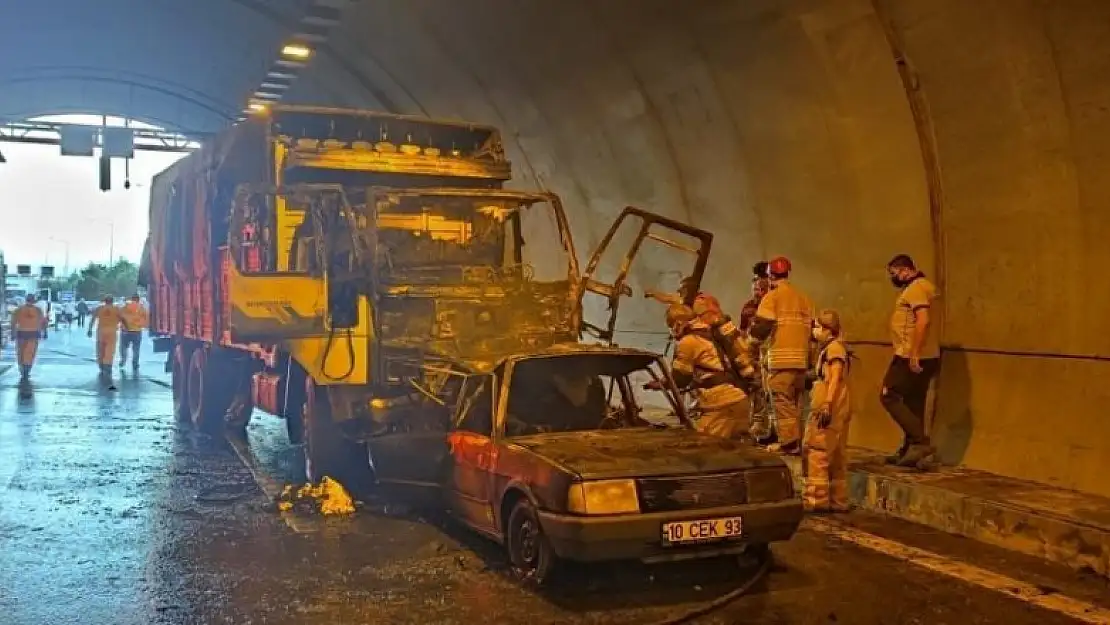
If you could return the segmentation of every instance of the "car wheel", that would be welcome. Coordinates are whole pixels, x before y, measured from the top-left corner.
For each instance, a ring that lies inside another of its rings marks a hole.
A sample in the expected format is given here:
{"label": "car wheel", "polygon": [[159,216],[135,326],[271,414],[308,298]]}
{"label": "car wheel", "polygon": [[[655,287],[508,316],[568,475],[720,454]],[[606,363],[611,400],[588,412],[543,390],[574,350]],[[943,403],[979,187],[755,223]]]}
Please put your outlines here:
{"label": "car wheel", "polygon": [[515,575],[523,582],[537,586],[546,585],[550,580],[557,567],[558,558],[543,531],[534,507],[529,500],[523,498],[515,504],[510,516],[507,527],[506,544],[511,567]]}

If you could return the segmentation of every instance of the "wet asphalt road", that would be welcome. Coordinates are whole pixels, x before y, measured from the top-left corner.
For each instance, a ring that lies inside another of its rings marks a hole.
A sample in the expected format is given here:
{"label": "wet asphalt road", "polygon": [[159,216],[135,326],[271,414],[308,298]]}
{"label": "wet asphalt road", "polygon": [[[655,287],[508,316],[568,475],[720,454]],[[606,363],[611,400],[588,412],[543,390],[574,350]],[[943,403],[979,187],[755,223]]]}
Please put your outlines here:
{"label": "wet asphalt road", "polygon": [[[46,350],[35,372],[32,398],[19,398],[14,371],[0,375],[0,622],[5,625],[195,623],[333,624],[338,623],[649,623],[681,613],[740,585],[748,571],[726,562],[656,567],[622,565],[573,570],[562,587],[540,595],[526,590],[507,576],[499,550],[446,522],[414,518],[403,508],[366,496],[367,502],[353,518],[325,518],[277,513],[266,493],[298,477],[298,451],[284,442],[281,422],[257,413],[247,445],[234,446],[173,426],[168,389],[126,372],[114,393],[99,386],[92,363]],[[776,546],[776,568],[749,595],[697,623],[1011,624],[1073,623],[1067,617],[842,541],[807,526],[788,544]],[[854,514],[848,522],[862,530],[1091,602],[1105,604],[1110,596],[1107,584],[967,541],[884,519]],[[67,352],[82,354],[75,338]]]}

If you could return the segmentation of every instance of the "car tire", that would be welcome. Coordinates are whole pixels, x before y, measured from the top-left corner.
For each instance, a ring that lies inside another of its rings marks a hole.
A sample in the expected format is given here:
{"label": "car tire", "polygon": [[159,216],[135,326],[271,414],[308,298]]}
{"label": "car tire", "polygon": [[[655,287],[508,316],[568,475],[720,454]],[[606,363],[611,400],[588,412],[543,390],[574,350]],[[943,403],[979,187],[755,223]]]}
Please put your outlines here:
{"label": "car tire", "polygon": [[506,528],[505,543],[512,573],[523,583],[538,587],[549,583],[558,569],[559,559],[544,533],[534,506],[527,498],[521,498],[514,506],[510,514]]}

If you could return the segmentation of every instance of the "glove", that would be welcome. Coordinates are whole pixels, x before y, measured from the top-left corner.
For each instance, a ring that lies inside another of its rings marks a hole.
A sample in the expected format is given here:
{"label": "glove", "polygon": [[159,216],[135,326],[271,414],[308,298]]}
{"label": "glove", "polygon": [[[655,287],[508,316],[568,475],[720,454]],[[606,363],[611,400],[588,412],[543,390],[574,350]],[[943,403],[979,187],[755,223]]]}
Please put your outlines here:
{"label": "glove", "polygon": [[830,405],[828,403],[824,403],[816,408],[813,415],[819,428],[824,429],[830,426],[832,417]]}

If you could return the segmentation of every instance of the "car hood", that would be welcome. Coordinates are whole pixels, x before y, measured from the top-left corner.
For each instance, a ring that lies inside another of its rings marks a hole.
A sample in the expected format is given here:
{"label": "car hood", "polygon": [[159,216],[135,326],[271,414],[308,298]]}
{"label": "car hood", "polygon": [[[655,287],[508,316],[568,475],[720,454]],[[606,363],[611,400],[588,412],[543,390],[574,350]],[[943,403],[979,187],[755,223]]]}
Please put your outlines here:
{"label": "car hood", "polygon": [[510,438],[508,442],[523,447],[553,463],[585,479],[652,477],[720,472],[758,467],[784,467],[785,463],[776,455],[736,441],[706,435],[693,430],[677,428],[665,430],[640,428],[632,429],[540,434]]}

